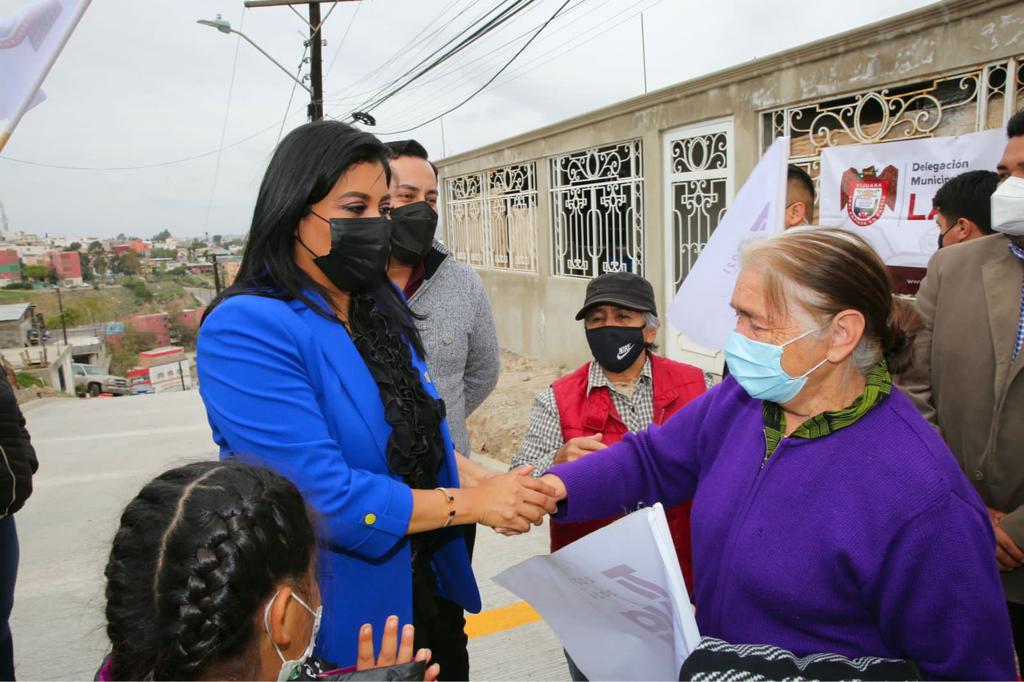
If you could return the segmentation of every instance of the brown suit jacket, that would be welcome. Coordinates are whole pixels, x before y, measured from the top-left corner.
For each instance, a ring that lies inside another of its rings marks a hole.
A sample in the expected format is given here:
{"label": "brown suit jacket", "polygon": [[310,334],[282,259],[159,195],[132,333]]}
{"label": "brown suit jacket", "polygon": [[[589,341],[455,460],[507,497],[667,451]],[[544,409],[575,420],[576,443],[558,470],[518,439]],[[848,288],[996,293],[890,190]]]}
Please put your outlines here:
{"label": "brown suit jacket", "polygon": [[[917,306],[926,327],[916,344],[916,367],[902,378],[903,386],[925,417],[937,427],[987,505],[1008,514],[1000,524],[1021,549],[1024,545],[1024,349],[1014,363],[1011,361],[1020,313],[1024,264],[1009,251],[1009,239],[999,233],[940,250],[932,258],[917,297]],[[1024,604],[1024,568],[1002,574],[1008,600]]]}

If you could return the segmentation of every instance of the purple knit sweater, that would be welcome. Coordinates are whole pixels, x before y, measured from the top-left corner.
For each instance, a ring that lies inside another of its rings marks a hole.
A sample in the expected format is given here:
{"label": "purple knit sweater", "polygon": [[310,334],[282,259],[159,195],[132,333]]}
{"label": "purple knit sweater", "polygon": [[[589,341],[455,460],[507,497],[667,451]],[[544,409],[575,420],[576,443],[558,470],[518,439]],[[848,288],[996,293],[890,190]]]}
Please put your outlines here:
{"label": "purple knit sweater", "polygon": [[608,449],[549,470],[563,480],[569,493],[557,518],[568,522],[594,519],[661,502],[668,508],[691,498],[696,617],[702,634],[735,643],[759,643],[780,646],[802,656],[815,653],[910,658],[932,679],[1016,679],[1009,618],[994,558],[994,535],[982,501],[962,473],[947,446],[898,389],[853,424],[816,440],[785,438],[762,470],[765,447],[761,401],[751,399],[731,377],[682,409],[663,425],[629,437]]}

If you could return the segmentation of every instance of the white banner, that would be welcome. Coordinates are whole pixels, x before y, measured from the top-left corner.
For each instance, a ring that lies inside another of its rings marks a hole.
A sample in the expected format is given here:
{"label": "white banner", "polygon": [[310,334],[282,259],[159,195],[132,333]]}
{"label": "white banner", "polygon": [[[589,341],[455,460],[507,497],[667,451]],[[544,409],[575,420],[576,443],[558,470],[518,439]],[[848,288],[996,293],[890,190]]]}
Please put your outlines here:
{"label": "white banner", "polygon": [[29,3],[19,12],[10,17],[0,17],[0,119],[7,119],[3,133],[13,132],[23,114],[45,98],[40,87],[91,0],[36,0]]}
{"label": "white banner", "polygon": [[591,680],[677,680],[683,661],[699,643],[700,637],[663,508],[660,504],[637,511],[549,555],[533,557],[497,575],[493,580],[531,604],[542,615],[582,672]]}
{"label": "white banner", "polygon": [[729,305],[739,270],[739,247],[743,242],[766,237],[783,229],[789,144],[789,137],[776,139],[740,190],[677,292],[668,312],[670,323],[696,343],[710,349],[722,348],[735,325],[735,315]]}
{"label": "white banner", "polygon": [[1006,133],[1002,128],[952,137],[941,137],[876,144],[833,147],[822,150],[819,193],[821,225],[848,228],[865,237],[888,265],[906,268],[924,268],[937,247],[938,233],[932,203],[936,191],[950,179],[970,170],[994,170],[1006,145]]}

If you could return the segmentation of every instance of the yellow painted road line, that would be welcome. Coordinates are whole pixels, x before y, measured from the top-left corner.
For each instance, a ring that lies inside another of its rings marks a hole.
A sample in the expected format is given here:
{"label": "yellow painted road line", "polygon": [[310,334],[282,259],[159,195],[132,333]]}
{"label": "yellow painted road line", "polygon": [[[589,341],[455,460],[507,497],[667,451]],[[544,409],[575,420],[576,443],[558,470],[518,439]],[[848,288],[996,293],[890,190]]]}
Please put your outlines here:
{"label": "yellow painted road line", "polygon": [[485,636],[543,620],[540,614],[524,601],[520,601],[510,605],[485,611],[479,614],[467,615],[465,631],[469,639]]}

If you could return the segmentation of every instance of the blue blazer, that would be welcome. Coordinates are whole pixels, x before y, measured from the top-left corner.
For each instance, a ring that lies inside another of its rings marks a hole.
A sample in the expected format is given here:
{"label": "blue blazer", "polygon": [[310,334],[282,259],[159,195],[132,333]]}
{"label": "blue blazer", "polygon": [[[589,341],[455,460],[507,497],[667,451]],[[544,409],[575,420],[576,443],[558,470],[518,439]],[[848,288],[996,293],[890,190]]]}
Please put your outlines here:
{"label": "blue blazer", "polygon": [[[412,494],[408,485],[389,471],[385,450],[390,433],[377,385],[342,324],[325,318],[297,300],[285,301],[253,295],[237,295],[222,302],[203,323],[199,337],[197,360],[201,394],[221,457],[236,456],[245,461],[272,468],[295,483],[312,509],[320,543],[318,574],[324,609],[316,653],[331,662],[346,666],[355,662],[359,626],[372,623],[378,648],[385,618],[395,613],[403,624],[412,622],[412,580],[410,542],[406,534],[412,511]],[[470,564],[463,526],[443,530],[432,563],[438,579],[438,593],[474,613],[481,609],[480,595]],[[439,485],[457,487],[459,478],[446,422],[441,426],[446,453],[438,478]],[[438,396],[423,360],[412,353],[428,394]]]}

